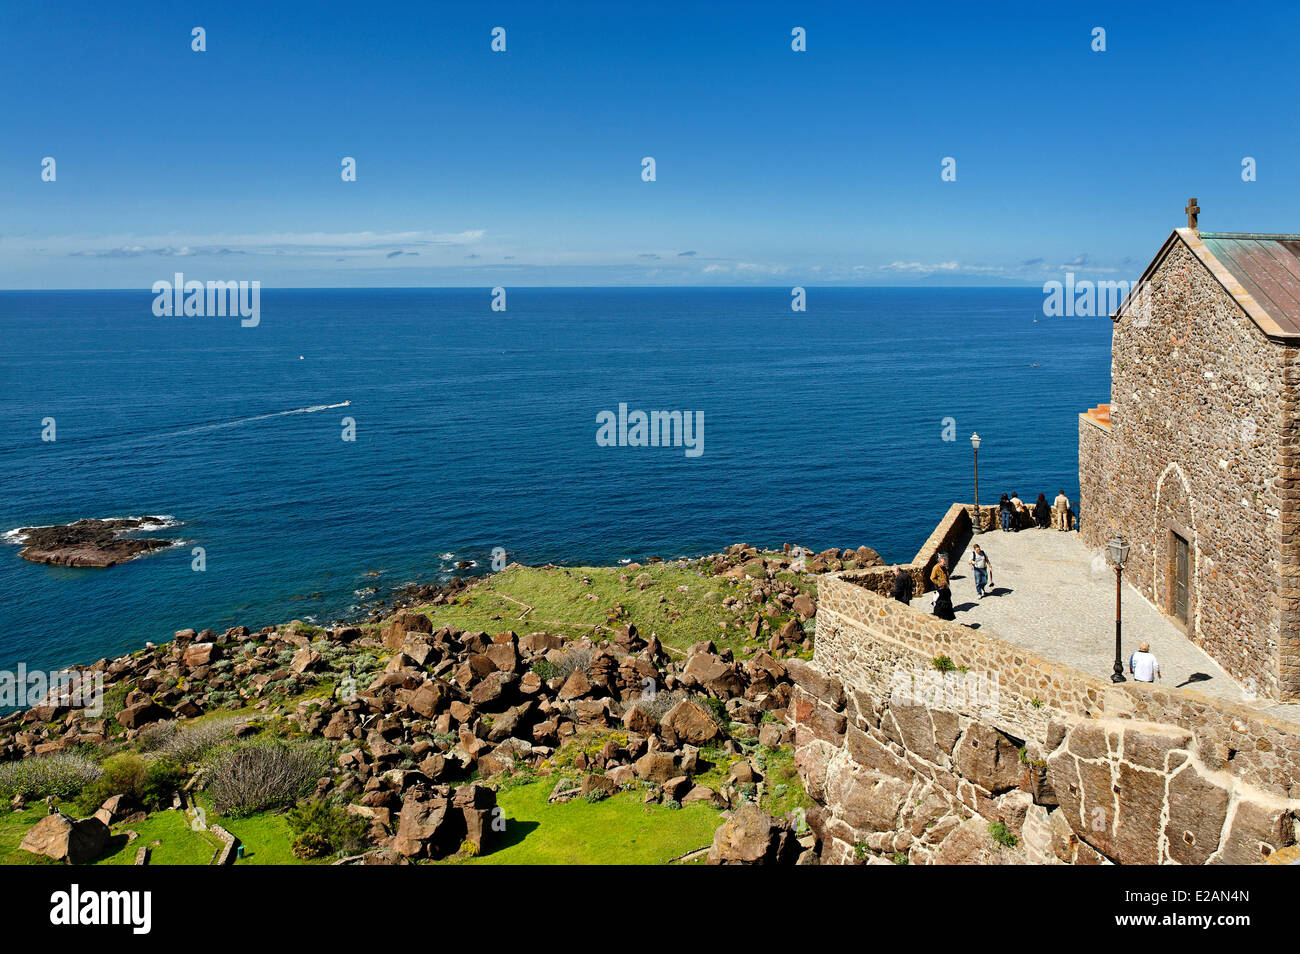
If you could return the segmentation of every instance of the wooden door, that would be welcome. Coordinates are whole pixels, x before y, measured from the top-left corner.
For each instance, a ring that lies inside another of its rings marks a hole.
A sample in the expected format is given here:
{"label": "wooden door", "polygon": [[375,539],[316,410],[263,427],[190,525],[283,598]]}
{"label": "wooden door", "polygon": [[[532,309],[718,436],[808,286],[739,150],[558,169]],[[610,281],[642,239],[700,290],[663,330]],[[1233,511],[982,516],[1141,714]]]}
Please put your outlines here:
{"label": "wooden door", "polygon": [[1174,616],[1185,624],[1189,624],[1190,598],[1190,555],[1188,541],[1175,533],[1173,537],[1174,549],[1174,575],[1172,599]]}

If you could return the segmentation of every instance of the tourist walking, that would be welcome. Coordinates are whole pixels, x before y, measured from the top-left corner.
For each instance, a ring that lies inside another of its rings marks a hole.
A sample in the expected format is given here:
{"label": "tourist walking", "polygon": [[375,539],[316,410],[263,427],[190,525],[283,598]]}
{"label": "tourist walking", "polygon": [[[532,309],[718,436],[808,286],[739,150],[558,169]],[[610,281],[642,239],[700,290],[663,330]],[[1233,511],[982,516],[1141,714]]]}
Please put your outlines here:
{"label": "tourist walking", "polygon": [[901,567],[896,568],[891,597],[908,606],[913,596],[913,583],[911,575]]}
{"label": "tourist walking", "polygon": [[1071,504],[1062,489],[1054,500],[1053,509],[1056,529],[1062,531],[1069,531],[1071,521]]}
{"label": "tourist walking", "polygon": [[1052,513],[1051,508],[1046,500],[1045,494],[1040,493],[1033,509],[1033,514],[1034,520],[1038,528],[1047,528],[1050,526]]}
{"label": "tourist walking", "polygon": [[990,581],[990,565],[986,554],[979,545],[975,544],[972,548],[972,556],[970,560],[973,570],[976,588],[977,597],[982,600],[985,595],[985,590]]}
{"label": "tourist walking", "polygon": [[999,510],[1001,526],[1002,531],[1006,532],[1011,529],[1013,518],[1013,509],[1009,496],[1004,493],[1001,497],[999,503]]}
{"label": "tourist walking", "polygon": [[945,554],[941,554],[930,574],[930,579],[936,590],[936,596],[933,609],[934,615],[942,619],[949,620],[955,620],[955,613],[952,602],[949,578],[947,567],[948,558]]}
{"label": "tourist walking", "polygon": [[1131,655],[1129,662],[1129,669],[1134,681],[1152,683],[1160,677],[1160,668],[1155,656],[1150,651],[1149,643],[1144,641],[1140,643],[1139,650]]}

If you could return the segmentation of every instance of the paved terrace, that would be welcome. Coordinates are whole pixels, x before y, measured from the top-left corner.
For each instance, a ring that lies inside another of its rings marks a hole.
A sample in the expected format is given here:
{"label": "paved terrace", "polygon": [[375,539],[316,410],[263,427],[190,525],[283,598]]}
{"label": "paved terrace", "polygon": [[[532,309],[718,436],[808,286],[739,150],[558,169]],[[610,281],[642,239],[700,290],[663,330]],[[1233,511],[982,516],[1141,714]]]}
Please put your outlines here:
{"label": "paved terrace", "polygon": [[[952,569],[952,593],[957,622],[982,629],[993,636],[1104,679],[1113,673],[1115,580],[1113,566],[1084,547],[1076,533],[1044,529],[1029,529],[1014,533],[988,531],[973,538],[989,555],[995,585],[981,602],[976,595],[968,545]],[[1149,642],[1162,670],[1160,684],[1166,688],[1186,686],[1205,694],[1254,707],[1270,715],[1300,725],[1300,704],[1281,704],[1246,698],[1240,685],[1126,582],[1123,593],[1123,658],[1128,679],[1127,659],[1143,639]],[[928,613],[932,593],[919,594],[910,605]]]}

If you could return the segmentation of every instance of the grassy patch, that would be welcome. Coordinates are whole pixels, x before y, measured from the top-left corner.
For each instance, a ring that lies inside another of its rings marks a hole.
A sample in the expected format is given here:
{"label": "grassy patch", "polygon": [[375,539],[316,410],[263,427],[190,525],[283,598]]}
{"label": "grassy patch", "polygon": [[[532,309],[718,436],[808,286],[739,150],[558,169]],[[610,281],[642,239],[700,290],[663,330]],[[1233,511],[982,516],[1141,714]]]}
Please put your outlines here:
{"label": "grassy patch", "polygon": [[672,810],[660,805],[644,805],[638,791],[622,792],[594,804],[579,798],[559,805],[546,802],[556,780],[546,779],[500,791],[497,798],[509,825],[489,853],[475,858],[455,857],[448,863],[503,865],[594,864],[663,864],[710,843],[721,820],[718,810],[699,803]]}
{"label": "grassy patch", "polygon": [[[153,813],[143,822],[115,826],[108,850],[95,864],[133,865],[138,848],[150,845],[156,840],[160,844],[152,846],[148,865],[209,865],[221,844],[218,838],[210,832],[193,830],[189,819],[183,811],[168,810]],[[128,844],[125,833],[129,828],[140,836]]]}
{"label": "grassy patch", "polygon": [[[138,848],[159,841],[158,845],[152,847],[150,865],[208,865],[221,842],[211,833],[193,831],[184,813],[170,810],[153,813],[142,822],[115,825],[105,853],[92,863],[98,865],[133,865]],[[0,816],[0,865],[55,864],[59,862],[18,849],[23,837],[45,814],[44,805],[19,812],[7,812]],[[135,831],[140,836],[128,843],[127,830]]]}
{"label": "grassy patch", "polygon": [[[452,606],[429,606],[422,609],[438,627],[448,625],[462,630],[495,633],[510,629],[520,633],[543,630],[572,638],[633,623],[646,635],[654,633],[665,646],[682,652],[696,641],[713,640],[718,647],[738,651],[747,644],[747,618],[737,625],[737,613],[720,607],[725,596],[746,597],[750,585],[705,574],[691,565],[675,563],[652,564],[632,572],[619,567],[532,568],[513,566],[483,581]],[[800,577],[801,587],[815,596],[815,580]],[[642,573],[649,575],[651,583],[643,589],[634,582]]]}

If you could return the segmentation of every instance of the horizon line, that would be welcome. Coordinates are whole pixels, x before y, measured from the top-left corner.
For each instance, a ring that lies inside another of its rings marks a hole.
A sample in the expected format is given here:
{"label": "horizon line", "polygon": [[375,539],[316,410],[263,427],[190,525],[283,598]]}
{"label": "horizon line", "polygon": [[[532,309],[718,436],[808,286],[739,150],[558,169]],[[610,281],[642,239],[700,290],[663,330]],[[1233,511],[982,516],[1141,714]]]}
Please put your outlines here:
{"label": "horizon line", "polygon": [[[548,285],[513,285],[509,284],[483,285],[369,285],[352,286],[320,285],[267,285],[259,281],[259,289],[280,291],[415,291],[452,290],[481,291],[499,287],[518,290],[785,290],[800,287],[807,289],[912,290],[966,290],[981,291],[1027,289],[1040,289],[1040,283],[956,285],[944,284],[899,284],[893,285],[854,283],[754,285],[642,285],[620,284]],[[91,288],[73,287],[51,288],[0,288],[0,294],[7,293],[117,292],[154,294],[149,286],[133,287],[103,287]]]}

